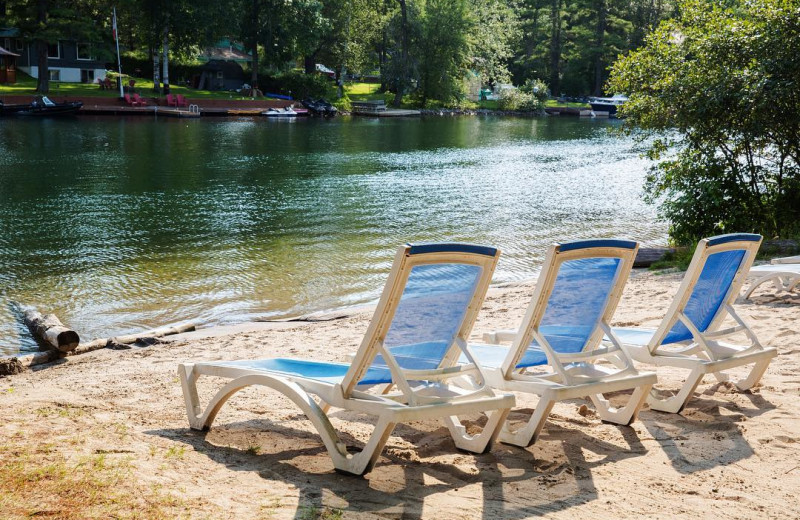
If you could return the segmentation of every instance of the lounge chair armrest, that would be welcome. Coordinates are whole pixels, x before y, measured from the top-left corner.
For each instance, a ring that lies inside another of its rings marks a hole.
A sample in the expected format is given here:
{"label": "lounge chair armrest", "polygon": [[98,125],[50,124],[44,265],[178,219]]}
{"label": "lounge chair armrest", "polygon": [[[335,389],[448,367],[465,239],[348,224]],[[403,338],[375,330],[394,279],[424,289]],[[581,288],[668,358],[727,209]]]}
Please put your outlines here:
{"label": "lounge chair armrest", "polygon": [[497,330],[483,334],[482,338],[485,343],[493,344],[497,344],[503,342],[509,342],[513,341],[517,334],[517,330]]}

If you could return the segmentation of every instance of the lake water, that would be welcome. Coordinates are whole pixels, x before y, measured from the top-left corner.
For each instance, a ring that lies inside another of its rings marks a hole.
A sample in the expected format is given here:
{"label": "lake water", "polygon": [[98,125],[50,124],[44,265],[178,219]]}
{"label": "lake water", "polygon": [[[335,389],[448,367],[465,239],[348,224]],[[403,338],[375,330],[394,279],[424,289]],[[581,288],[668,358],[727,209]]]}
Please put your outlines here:
{"label": "lake water", "polygon": [[380,292],[397,246],[408,241],[464,241],[498,246],[503,252],[494,280],[504,282],[535,277],[547,246],[552,242],[592,237],[626,236],[651,246],[666,243],[666,225],[655,220],[655,210],[640,199],[648,165],[631,139],[609,133],[615,122],[558,117],[529,119],[479,117],[270,121],[263,118],[228,120],[121,119],[83,117],[63,120],[0,120],[0,355],[35,348],[8,305],[12,300],[54,313],[88,340],[191,319],[222,323],[292,315],[374,301]]}

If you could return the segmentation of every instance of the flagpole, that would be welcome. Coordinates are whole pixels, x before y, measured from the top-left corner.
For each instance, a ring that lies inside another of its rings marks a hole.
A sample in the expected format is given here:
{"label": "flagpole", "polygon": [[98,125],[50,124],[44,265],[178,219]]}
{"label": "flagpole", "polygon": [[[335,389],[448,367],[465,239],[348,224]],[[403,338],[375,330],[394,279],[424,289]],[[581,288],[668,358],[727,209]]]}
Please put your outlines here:
{"label": "flagpole", "polygon": [[114,5],[113,10],[113,21],[112,25],[113,29],[113,33],[116,43],[116,48],[118,64],[118,81],[120,93],[120,99],[124,98],[122,79],[121,62],[119,46],[119,41],[117,28],[117,24],[116,9]]}

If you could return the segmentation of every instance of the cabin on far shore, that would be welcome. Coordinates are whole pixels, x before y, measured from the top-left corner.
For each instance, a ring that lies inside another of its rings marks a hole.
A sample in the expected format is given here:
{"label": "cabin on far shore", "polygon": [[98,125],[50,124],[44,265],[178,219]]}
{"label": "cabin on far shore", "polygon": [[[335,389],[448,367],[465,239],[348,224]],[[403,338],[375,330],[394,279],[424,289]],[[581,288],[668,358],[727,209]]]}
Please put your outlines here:
{"label": "cabin on far shore", "polygon": [[[93,83],[98,79],[105,78],[106,74],[105,62],[97,60],[92,44],[65,39],[49,45],[48,50],[49,80],[56,82]],[[18,55],[16,59],[16,68],[35,78],[39,77],[36,48],[35,43],[24,39],[16,28],[0,28],[0,46]]]}

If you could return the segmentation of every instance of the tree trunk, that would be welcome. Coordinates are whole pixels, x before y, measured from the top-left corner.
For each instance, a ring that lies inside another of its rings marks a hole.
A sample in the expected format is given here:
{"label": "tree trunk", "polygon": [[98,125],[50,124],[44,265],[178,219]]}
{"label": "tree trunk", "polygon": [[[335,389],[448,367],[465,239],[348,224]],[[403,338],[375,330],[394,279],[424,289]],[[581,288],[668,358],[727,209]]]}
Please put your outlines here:
{"label": "tree trunk", "polygon": [[[41,39],[37,41],[37,70],[38,74],[37,87],[37,92],[43,95],[49,94],[49,76],[48,51],[48,43]],[[48,0],[38,0],[37,5],[37,20],[43,28],[47,25],[48,11]]]}
{"label": "tree trunk", "polygon": [[316,72],[316,62],[315,55],[311,54],[313,55],[308,55],[304,56],[304,70],[305,74],[312,74]]}
{"label": "tree trunk", "polygon": [[550,54],[550,88],[553,96],[558,96],[560,93],[560,72],[561,50],[561,28],[562,20],[561,12],[562,0],[552,0],[551,7],[551,18],[552,26],[551,31]]}
{"label": "tree trunk", "polygon": [[77,348],[80,341],[79,335],[74,331],[65,327],[61,321],[53,314],[44,315],[34,310],[29,309],[24,312],[23,317],[23,321],[39,344],[46,349],[52,349],[61,352],[69,352]]}
{"label": "tree trunk", "polygon": [[250,36],[250,46],[252,54],[251,63],[251,86],[254,94],[258,86],[258,69],[259,63],[258,52],[259,30],[259,23],[261,7],[259,0],[252,0],[251,5],[251,19],[253,32]]}
{"label": "tree trunk", "polygon": [[350,8],[348,10],[344,30],[344,34],[349,36],[344,40],[343,45],[342,56],[340,69],[337,73],[338,98],[340,99],[344,97],[344,83],[346,72],[346,64],[348,48],[350,26],[352,13]]}
{"label": "tree trunk", "polygon": [[394,106],[400,106],[402,102],[402,98],[405,93],[406,84],[409,80],[409,66],[408,62],[409,52],[408,45],[409,47],[408,34],[409,30],[408,26],[407,9],[406,0],[397,0],[401,9],[401,67],[399,76],[396,80],[396,88],[395,97],[393,101]]}
{"label": "tree trunk", "polygon": [[607,21],[607,0],[597,0],[598,4],[597,15],[596,42],[596,48],[594,62],[595,75],[594,82],[594,87],[593,91],[595,96],[602,96],[604,68],[603,54],[604,48],[604,39]]}
{"label": "tree trunk", "polygon": [[48,43],[42,40],[38,40],[38,53],[37,51],[38,58],[38,70],[37,91],[39,94],[46,95],[49,91],[49,77],[48,54]]}
{"label": "tree trunk", "polygon": [[258,69],[259,65],[258,54],[258,48],[257,43],[254,42],[252,46],[251,75],[251,86],[254,93],[258,86]]}
{"label": "tree trunk", "polygon": [[163,39],[162,43],[163,49],[163,74],[162,78],[163,86],[163,93],[166,95],[170,93],[169,78],[169,74],[168,70],[169,64],[169,28],[166,24],[163,30]]}
{"label": "tree trunk", "polygon": [[153,61],[153,84],[154,82],[153,90],[156,94],[160,94],[161,90],[160,73],[160,50],[157,45],[152,51]]}

